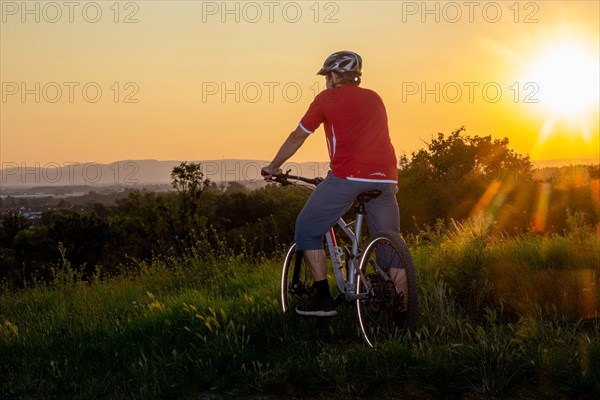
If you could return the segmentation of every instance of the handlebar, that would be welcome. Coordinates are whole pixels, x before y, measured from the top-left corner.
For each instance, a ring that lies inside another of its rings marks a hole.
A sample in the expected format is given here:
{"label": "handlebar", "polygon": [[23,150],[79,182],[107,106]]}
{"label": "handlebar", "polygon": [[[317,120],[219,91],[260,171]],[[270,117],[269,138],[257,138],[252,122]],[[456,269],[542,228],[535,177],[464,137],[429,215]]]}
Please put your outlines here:
{"label": "handlebar", "polygon": [[[291,169],[284,173],[275,175],[272,175],[270,181],[276,182],[284,186],[295,184],[289,180],[304,182],[316,186],[321,183],[324,179],[319,177],[315,178],[308,178],[300,176],[294,175],[289,175]],[[261,176],[267,176],[264,170],[261,170]]]}

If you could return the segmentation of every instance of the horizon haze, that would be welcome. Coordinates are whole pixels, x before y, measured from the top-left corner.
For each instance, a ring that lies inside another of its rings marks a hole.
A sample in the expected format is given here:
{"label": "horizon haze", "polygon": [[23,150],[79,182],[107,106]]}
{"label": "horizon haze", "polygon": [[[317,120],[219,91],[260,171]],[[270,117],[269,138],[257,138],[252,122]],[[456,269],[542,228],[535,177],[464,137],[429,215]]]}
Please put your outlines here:
{"label": "horizon haze", "polygon": [[[84,163],[71,163],[61,166],[56,163],[50,163],[45,165],[27,166],[14,163],[4,163],[0,171],[0,196],[3,189],[44,187],[87,186],[126,186],[163,185],[172,183],[170,175],[173,168],[184,161],[170,160],[121,160],[105,164],[92,162]],[[258,182],[263,180],[260,174],[260,167],[267,165],[269,161],[265,160],[224,159],[220,160],[187,160],[191,162],[200,163],[204,177],[215,183],[230,182],[245,182],[254,186]],[[329,162],[286,162],[283,167],[284,171],[289,169],[291,174],[301,175],[311,178],[319,176],[325,177],[329,168]],[[577,165],[600,165],[600,159],[592,157],[585,159],[541,160],[532,160],[535,169],[554,168]]]}

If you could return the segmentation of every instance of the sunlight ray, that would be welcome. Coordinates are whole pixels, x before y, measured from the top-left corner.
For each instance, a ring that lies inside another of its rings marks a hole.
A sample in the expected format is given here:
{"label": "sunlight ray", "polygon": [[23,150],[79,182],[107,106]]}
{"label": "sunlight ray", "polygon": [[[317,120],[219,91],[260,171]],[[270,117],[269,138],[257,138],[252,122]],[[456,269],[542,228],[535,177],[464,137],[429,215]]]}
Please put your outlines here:
{"label": "sunlight ray", "polygon": [[537,203],[536,210],[533,219],[532,223],[532,227],[534,231],[543,232],[545,231],[550,200],[552,186],[551,182],[545,182],[540,185],[537,198],[538,198]]}
{"label": "sunlight ray", "polygon": [[495,198],[499,191],[502,185],[500,181],[494,180],[488,187],[477,203],[474,207],[470,215],[472,217],[476,216],[487,209]]}
{"label": "sunlight ray", "polygon": [[510,179],[505,179],[504,181],[496,180],[490,183],[490,184],[471,211],[470,216],[472,218],[483,213],[491,216],[488,225],[484,228],[489,229],[492,224],[496,226],[496,228],[501,229],[503,224],[502,220],[507,218],[502,214],[505,214],[504,205],[508,197],[515,187],[515,182]]}
{"label": "sunlight ray", "polygon": [[[600,179],[596,178],[589,181],[590,195],[592,200],[592,204],[594,205],[593,209],[596,215],[597,216],[595,217],[600,216]],[[599,232],[600,234],[600,223],[598,226]]]}
{"label": "sunlight ray", "polygon": [[581,131],[580,133],[585,142],[591,142],[593,138],[592,127],[589,121],[586,120],[581,122]]}
{"label": "sunlight ray", "polygon": [[545,119],[542,126],[540,130],[540,133],[538,139],[538,144],[540,144],[546,141],[551,135],[556,122],[557,121],[553,118],[549,117],[550,118]]}

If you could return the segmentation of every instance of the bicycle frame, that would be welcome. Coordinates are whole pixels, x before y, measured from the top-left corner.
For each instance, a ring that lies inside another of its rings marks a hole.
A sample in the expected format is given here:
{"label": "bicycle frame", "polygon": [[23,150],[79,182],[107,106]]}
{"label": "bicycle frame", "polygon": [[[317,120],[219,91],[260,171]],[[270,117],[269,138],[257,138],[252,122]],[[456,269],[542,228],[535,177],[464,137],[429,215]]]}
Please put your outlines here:
{"label": "bicycle frame", "polygon": [[[340,248],[337,243],[334,230],[332,226],[326,234],[326,240],[334,274],[338,288],[347,301],[365,298],[367,293],[356,294],[356,277],[357,273],[362,276],[362,272],[357,266],[360,256],[360,240],[364,216],[362,213],[358,213],[355,221],[347,223],[341,218],[337,221],[337,224],[352,242],[352,248],[348,254],[347,249]],[[344,273],[344,262],[346,263],[347,269],[347,278]],[[356,230],[353,232],[351,228],[354,224]],[[347,260],[342,258],[348,256]]]}

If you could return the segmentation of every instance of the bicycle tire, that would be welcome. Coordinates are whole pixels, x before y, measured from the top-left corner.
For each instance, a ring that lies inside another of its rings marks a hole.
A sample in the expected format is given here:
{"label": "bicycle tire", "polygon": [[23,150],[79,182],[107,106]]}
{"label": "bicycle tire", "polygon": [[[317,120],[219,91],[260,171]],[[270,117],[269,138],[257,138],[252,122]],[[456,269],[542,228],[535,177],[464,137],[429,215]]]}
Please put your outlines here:
{"label": "bicycle tire", "polygon": [[[399,235],[390,231],[384,231],[373,234],[362,255],[359,267],[362,272],[357,278],[356,294],[367,296],[356,301],[357,316],[362,333],[367,343],[372,347],[398,335],[403,335],[416,329],[418,308],[418,300],[416,272],[408,247]],[[389,266],[400,267],[390,269]]]}
{"label": "bicycle tire", "polygon": [[[302,303],[315,293],[314,282],[310,269],[302,254],[296,251],[296,244],[292,243],[286,252],[282,268],[280,285],[281,291],[280,301],[283,312],[293,312],[298,304]],[[298,281],[294,284],[293,280],[294,272],[296,272]],[[300,270],[294,271],[296,267]]]}

